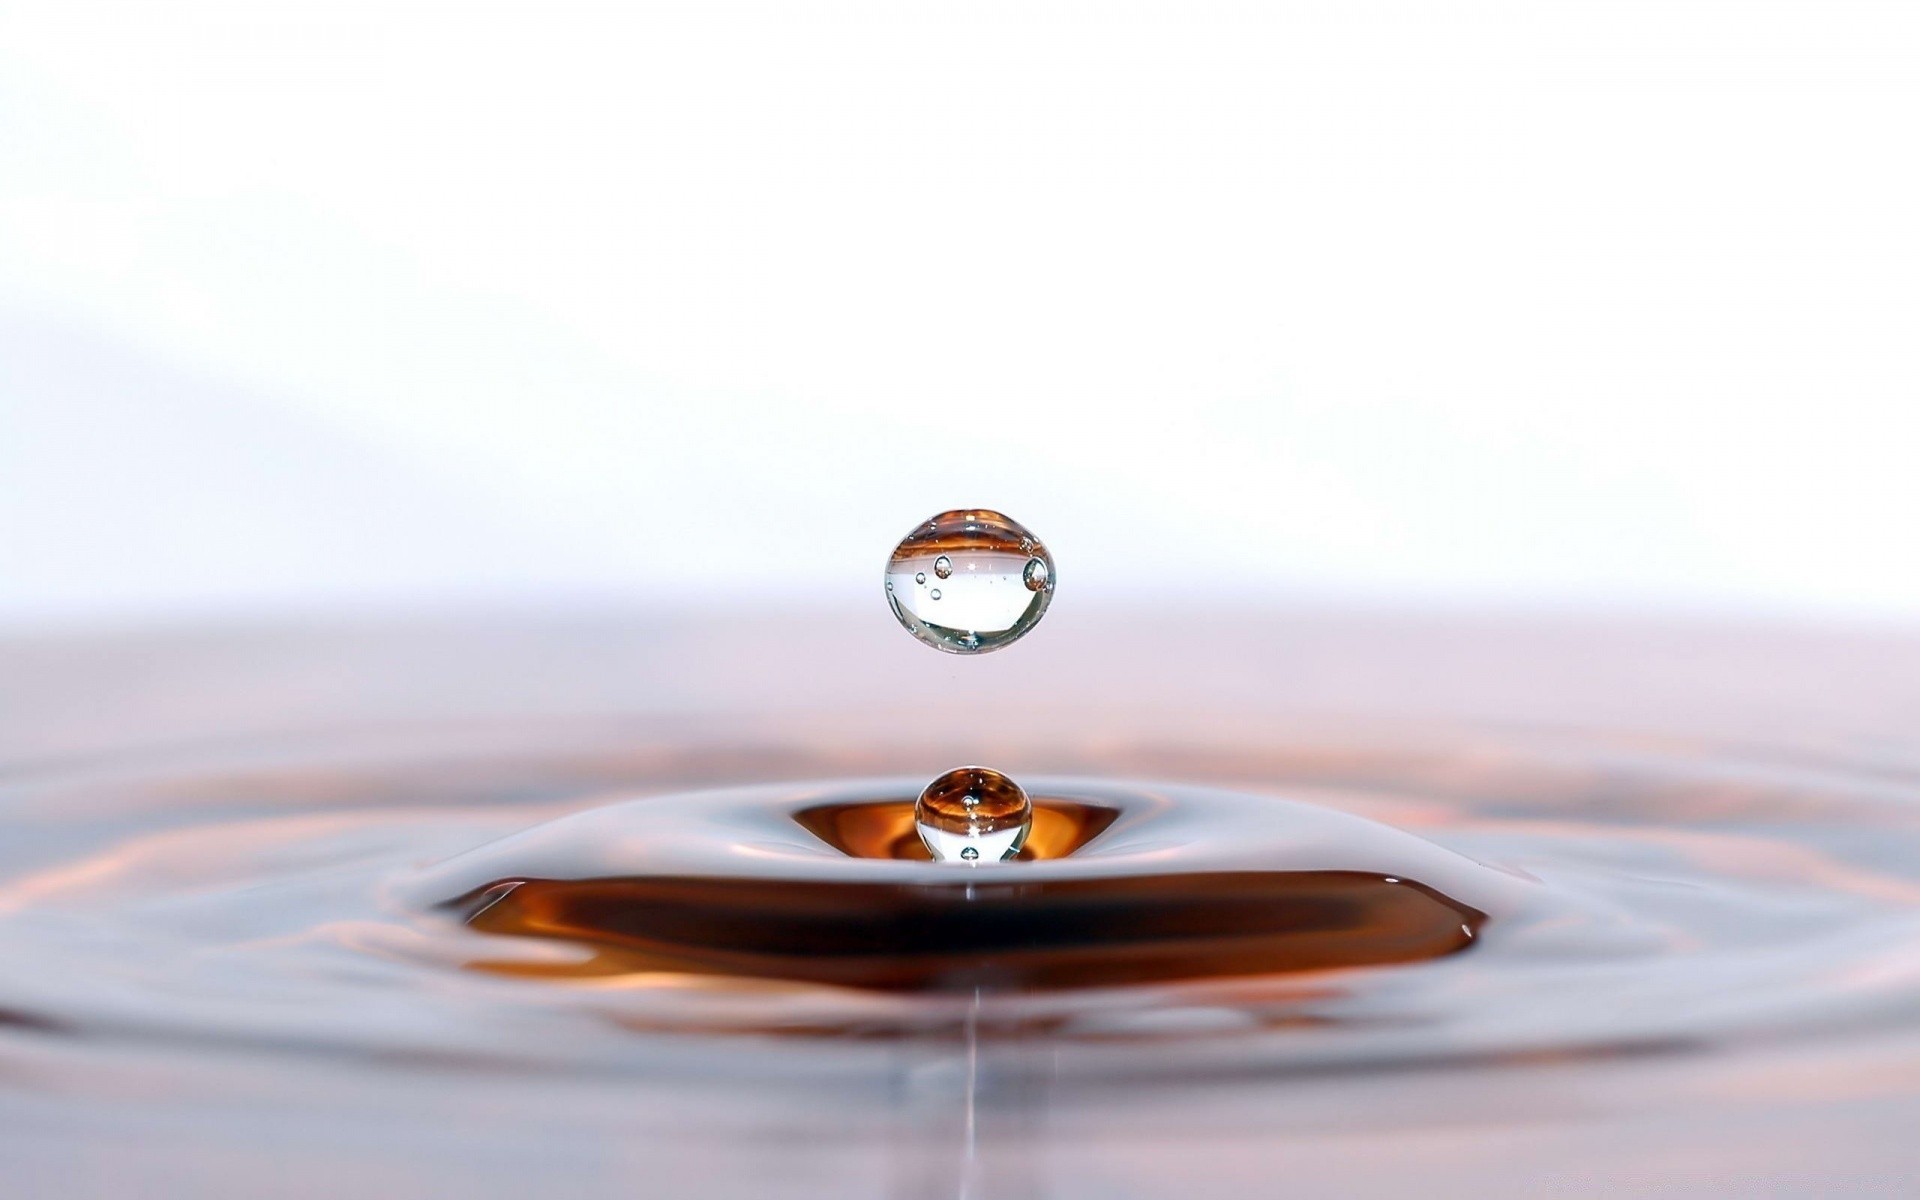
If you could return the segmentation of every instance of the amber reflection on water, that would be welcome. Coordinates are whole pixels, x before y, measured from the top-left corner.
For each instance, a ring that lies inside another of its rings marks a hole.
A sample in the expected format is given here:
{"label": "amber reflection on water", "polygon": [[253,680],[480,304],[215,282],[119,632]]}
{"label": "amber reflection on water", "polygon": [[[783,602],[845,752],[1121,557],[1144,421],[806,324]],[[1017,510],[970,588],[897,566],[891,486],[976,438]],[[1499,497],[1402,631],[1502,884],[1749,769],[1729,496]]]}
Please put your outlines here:
{"label": "amber reflection on water", "polygon": [[[913,801],[833,803],[809,806],[792,813],[793,819],[814,835],[845,854],[863,858],[929,861],[931,855],[915,830]],[[1057,859],[1073,853],[1109,827],[1119,814],[1115,809],[1063,800],[1035,798],[1032,830],[1015,861]]]}
{"label": "amber reflection on water", "polygon": [[1349,872],[1256,872],[1248,871],[1019,882],[894,885],[686,878],[535,880],[496,885],[473,898],[472,926],[485,932],[559,939],[594,948],[594,957],[578,964],[482,964],[501,973],[555,977],[667,972],[745,977],[896,991],[1038,990],[1168,982],[1413,962],[1451,954],[1468,946],[1486,915],[1414,883]]}

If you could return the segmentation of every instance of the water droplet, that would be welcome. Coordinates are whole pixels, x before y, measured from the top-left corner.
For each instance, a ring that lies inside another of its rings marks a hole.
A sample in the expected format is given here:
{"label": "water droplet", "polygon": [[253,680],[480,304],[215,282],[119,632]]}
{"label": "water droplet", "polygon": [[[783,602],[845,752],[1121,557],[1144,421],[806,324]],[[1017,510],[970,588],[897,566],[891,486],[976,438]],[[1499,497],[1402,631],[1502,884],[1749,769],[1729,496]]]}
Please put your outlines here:
{"label": "water droplet", "polygon": [[[1054,591],[1055,564],[1038,538],[1005,515],[988,510],[957,510],[943,513],[917,526],[894,550],[887,568],[889,606],[905,628],[925,643],[952,653],[979,653],[996,649],[1020,638],[1041,619]],[[944,583],[942,588],[925,590],[929,570]],[[919,589],[906,587],[908,579],[923,586]],[[945,600],[936,611],[929,606],[937,600]]]}
{"label": "water droplet", "polygon": [[1022,579],[1025,586],[1030,592],[1045,592],[1049,584],[1049,573],[1047,563],[1036,556],[1028,561],[1022,571]]}
{"label": "water droplet", "polygon": [[990,768],[971,766],[950,770],[927,785],[915,803],[915,821],[918,834],[936,862],[1000,862],[1014,857],[1026,840],[1032,822],[1033,806],[1023,789],[1009,777]]}

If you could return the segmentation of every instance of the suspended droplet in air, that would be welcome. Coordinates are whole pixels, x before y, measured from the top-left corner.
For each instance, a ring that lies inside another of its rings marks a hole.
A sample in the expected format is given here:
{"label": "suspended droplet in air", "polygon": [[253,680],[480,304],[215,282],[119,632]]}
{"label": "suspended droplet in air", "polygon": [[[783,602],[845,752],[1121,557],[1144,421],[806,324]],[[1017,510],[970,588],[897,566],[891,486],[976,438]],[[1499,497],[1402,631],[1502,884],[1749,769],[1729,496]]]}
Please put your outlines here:
{"label": "suspended droplet in air", "polygon": [[[1005,515],[989,510],[952,510],[925,521],[902,540],[891,556],[886,572],[888,602],[896,617],[916,638],[943,651],[966,654],[987,652],[1013,642],[1039,622],[1054,592],[1055,570],[1050,555],[1037,537]],[[927,588],[929,569],[941,585]]]}

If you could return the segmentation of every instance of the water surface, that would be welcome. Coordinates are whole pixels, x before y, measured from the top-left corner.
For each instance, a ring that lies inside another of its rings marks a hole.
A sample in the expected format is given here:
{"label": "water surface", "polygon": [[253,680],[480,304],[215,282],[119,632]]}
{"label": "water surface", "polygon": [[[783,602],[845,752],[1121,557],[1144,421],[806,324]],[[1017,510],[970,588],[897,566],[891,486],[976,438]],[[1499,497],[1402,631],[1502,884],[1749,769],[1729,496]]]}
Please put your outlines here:
{"label": "water surface", "polygon": [[[924,663],[853,634],[792,650],[775,633],[654,624],[81,639],[7,647],[0,856],[0,1146],[27,1195],[501,1195],[1123,1196],[1301,1194],[1904,1194],[1920,1162],[1903,1130],[1920,1110],[1920,777],[1906,640],[1621,628],[1355,627],[1300,618],[1186,638],[1180,672],[1112,662],[1103,633],[1033,639],[904,711],[883,683]],[[1024,862],[960,869],[919,860],[909,805],[920,784],[954,762],[984,758],[1017,773],[1041,809]],[[1323,685],[1310,646],[1342,645],[1351,673]]]}

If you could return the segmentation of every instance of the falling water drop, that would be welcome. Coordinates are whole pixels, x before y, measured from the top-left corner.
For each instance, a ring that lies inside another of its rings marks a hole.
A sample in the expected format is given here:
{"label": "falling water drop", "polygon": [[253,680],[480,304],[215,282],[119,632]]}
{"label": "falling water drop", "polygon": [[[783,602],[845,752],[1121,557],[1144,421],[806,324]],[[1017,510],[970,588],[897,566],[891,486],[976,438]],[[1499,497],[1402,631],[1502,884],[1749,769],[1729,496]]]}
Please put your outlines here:
{"label": "falling water drop", "polygon": [[[1041,619],[1054,592],[1055,565],[1039,538],[1005,515],[988,510],[952,510],[921,523],[895,547],[887,568],[889,606],[905,628],[921,641],[947,652],[967,654],[994,650],[1020,638]],[[944,583],[939,588],[925,589],[928,571]]]}
{"label": "falling water drop", "polygon": [[1033,807],[1024,790],[1008,776],[987,767],[969,766],[950,770],[927,785],[916,802],[914,813],[918,834],[936,862],[1000,862],[1014,857],[1025,842],[1032,823]]}

